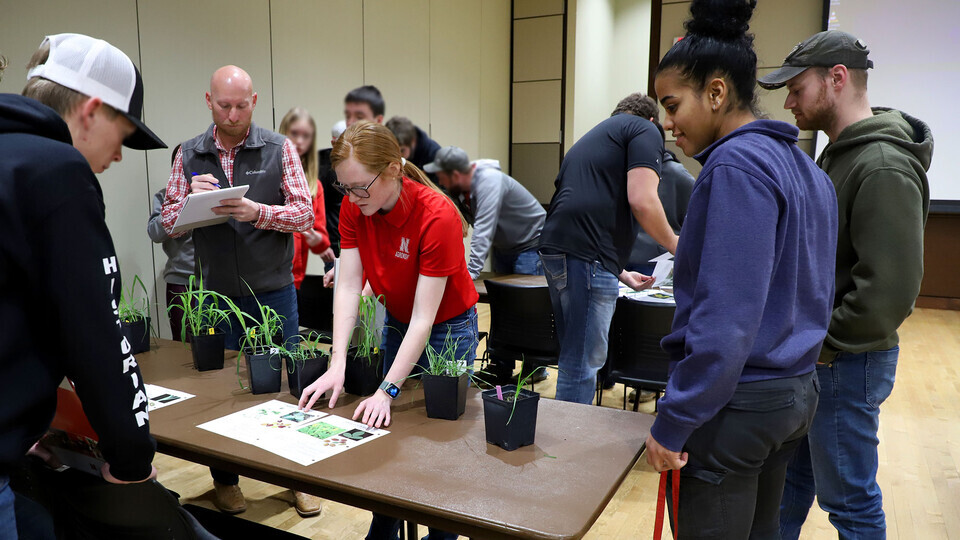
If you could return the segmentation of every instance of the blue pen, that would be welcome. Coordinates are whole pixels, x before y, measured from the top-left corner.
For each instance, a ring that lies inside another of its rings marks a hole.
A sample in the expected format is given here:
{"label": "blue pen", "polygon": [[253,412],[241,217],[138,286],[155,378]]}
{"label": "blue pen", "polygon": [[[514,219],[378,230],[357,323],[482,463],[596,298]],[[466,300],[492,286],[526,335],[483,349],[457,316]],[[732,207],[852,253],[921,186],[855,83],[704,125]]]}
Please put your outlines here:
{"label": "blue pen", "polygon": [[[219,183],[213,183],[213,185],[217,187],[219,190],[220,186]],[[192,176],[196,176],[200,174],[196,172],[192,172],[191,174]]]}

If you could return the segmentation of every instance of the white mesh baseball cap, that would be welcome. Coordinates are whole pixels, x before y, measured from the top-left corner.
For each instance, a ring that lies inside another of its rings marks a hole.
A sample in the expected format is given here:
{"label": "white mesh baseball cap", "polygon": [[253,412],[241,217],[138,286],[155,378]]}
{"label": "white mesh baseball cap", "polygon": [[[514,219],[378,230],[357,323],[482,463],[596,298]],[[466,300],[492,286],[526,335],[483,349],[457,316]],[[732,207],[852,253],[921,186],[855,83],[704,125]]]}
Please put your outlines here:
{"label": "white mesh baseball cap", "polygon": [[140,120],[143,104],[143,85],[141,75],[127,55],[105,41],[80,34],[65,33],[45,37],[44,43],[49,42],[50,53],[46,62],[28,71],[27,79],[41,77],[88,96],[99,98],[122,114],[136,126],[136,132],[124,141],[124,146],[139,150],[166,148],[166,144]]}

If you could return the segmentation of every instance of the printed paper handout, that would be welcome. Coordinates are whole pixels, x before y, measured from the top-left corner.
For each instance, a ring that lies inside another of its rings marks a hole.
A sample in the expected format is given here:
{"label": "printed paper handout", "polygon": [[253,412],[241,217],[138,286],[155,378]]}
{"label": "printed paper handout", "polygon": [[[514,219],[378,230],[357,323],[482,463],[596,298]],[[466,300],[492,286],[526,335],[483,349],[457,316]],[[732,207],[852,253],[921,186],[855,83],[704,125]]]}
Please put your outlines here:
{"label": "printed paper handout", "polygon": [[675,299],[673,293],[660,289],[646,289],[641,291],[637,291],[625,286],[621,286],[619,295],[643,302],[663,304],[675,304]]}
{"label": "printed paper handout", "polygon": [[389,433],[385,430],[373,428],[351,420],[317,411],[299,411],[296,405],[274,400],[198,425],[199,428],[258,447],[305,466],[312,464]]}
{"label": "printed paper handout", "polygon": [[144,384],[148,399],[148,413],[161,408],[195,397],[191,394],[146,383]]}

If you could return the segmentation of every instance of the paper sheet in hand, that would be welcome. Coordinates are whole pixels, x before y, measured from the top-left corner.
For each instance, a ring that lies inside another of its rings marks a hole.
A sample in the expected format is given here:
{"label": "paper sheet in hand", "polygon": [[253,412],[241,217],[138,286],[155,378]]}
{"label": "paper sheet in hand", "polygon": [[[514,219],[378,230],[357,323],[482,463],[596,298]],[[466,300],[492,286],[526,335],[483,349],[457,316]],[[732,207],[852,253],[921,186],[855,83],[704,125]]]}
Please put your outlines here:
{"label": "paper sheet in hand", "polygon": [[368,427],[348,419],[313,410],[302,412],[294,405],[276,400],[271,401],[201,424],[199,428],[258,447],[305,466],[348,450],[352,448],[388,434],[385,430]]}
{"label": "paper sheet in hand", "polygon": [[239,186],[197,193],[192,193],[188,195],[173,228],[173,232],[177,233],[201,227],[223,223],[228,220],[230,216],[221,216],[214,213],[211,208],[221,206],[220,201],[226,199],[240,198],[244,196],[250,186],[243,185]]}
{"label": "paper sheet in hand", "polygon": [[673,272],[674,265],[673,256],[668,252],[648,261],[656,264],[652,277],[654,278],[653,288],[661,287],[663,285],[668,285],[672,286]]}

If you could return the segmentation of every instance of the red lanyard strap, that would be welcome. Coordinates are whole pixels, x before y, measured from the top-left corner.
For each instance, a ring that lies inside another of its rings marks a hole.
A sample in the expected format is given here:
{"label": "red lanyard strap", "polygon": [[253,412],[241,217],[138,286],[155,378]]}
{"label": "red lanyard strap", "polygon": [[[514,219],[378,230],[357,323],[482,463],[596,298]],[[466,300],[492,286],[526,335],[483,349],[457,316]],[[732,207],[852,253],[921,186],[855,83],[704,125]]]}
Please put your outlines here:
{"label": "red lanyard strap", "polygon": [[661,540],[666,502],[666,491],[668,475],[671,477],[671,485],[673,509],[673,538],[677,539],[678,528],[679,482],[680,484],[679,471],[661,471],[658,495],[655,521],[654,540]]}

